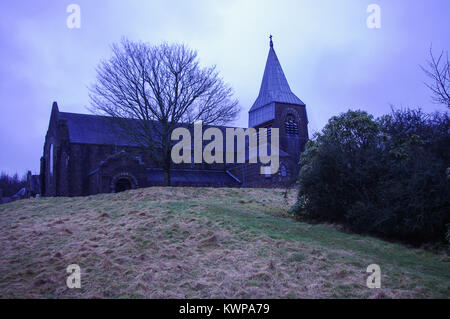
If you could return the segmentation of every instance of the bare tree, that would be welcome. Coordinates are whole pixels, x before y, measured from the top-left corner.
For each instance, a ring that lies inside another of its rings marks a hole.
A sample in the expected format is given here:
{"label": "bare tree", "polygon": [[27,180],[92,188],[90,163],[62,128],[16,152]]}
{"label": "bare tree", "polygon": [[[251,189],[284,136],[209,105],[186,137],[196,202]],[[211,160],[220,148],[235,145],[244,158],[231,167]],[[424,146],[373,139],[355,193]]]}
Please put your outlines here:
{"label": "bare tree", "polygon": [[450,107],[450,65],[449,61],[448,52],[442,51],[437,59],[433,54],[431,47],[430,49],[430,59],[427,64],[427,68],[421,67],[427,76],[431,79],[431,83],[426,85],[432,92],[432,98],[435,103],[447,105],[447,107]]}
{"label": "bare tree", "polygon": [[126,133],[138,145],[148,151],[153,160],[164,170],[164,179],[165,185],[170,185],[171,151],[172,147],[171,132],[182,123],[189,125],[200,120],[206,125],[223,125],[236,119],[240,109],[237,100],[233,98],[233,91],[219,76],[214,67],[200,67],[196,52],[181,44],[163,44],[156,46],[140,42],[132,42],[126,39],[122,39],[121,43],[112,45],[113,56],[108,60],[102,61],[97,68],[97,82],[90,87],[90,94],[92,110],[109,115],[117,119]]}

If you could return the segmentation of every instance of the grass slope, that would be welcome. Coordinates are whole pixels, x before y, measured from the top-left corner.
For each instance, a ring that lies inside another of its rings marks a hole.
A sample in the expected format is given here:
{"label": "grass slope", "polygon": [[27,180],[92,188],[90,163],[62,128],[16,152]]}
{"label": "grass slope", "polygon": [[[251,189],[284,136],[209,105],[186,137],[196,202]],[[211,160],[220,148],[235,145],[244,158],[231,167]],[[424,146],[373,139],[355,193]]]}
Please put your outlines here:
{"label": "grass slope", "polygon": [[[167,188],[146,188],[118,194],[106,194],[82,198],[48,198],[25,200],[0,206],[0,298],[73,298],[280,298],[409,298],[450,297],[450,274],[448,257],[372,238],[342,233],[327,225],[311,225],[294,221],[285,213],[296,198],[293,190],[287,199],[283,199],[282,190],[255,189]],[[82,272],[82,289],[69,290],[66,286],[66,266],[74,263],[80,265]],[[365,268],[372,263],[380,264],[382,274],[382,289],[367,289]]]}

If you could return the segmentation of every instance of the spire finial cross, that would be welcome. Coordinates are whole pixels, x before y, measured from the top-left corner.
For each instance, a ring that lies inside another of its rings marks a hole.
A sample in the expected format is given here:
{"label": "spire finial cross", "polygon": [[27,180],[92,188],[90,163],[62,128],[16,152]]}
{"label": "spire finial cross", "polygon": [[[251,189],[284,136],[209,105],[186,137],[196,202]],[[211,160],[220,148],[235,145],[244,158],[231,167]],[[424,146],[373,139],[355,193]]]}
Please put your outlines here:
{"label": "spire finial cross", "polygon": [[273,47],[273,43],[272,39],[273,37],[270,33],[269,39],[270,37],[270,47]]}

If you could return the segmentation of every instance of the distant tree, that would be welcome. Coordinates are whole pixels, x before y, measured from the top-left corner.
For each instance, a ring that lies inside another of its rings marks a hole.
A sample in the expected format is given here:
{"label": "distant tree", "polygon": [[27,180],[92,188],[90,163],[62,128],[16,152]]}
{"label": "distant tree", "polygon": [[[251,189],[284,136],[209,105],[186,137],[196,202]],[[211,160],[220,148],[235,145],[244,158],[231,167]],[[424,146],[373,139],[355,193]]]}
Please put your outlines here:
{"label": "distant tree", "polygon": [[432,92],[432,98],[435,103],[442,104],[447,105],[445,106],[450,107],[450,64],[447,50],[446,52],[442,51],[438,57],[435,57],[433,53],[432,48],[430,48],[430,59],[427,63],[427,67],[421,67],[427,76],[431,79],[431,83],[426,85]]}
{"label": "distant tree", "polygon": [[20,179],[17,173],[11,176],[10,176],[5,172],[1,172],[0,177],[0,188],[2,191],[4,197],[10,197],[14,195],[22,188],[26,187],[26,175],[25,175],[21,178]]}
{"label": "distant tree", "polygon": [[[170,185],[171,151],[172,147],[171,136],[172,131],[181,123],[190,125],[200,120],[207,125],[222,125],[235,120],[239,112],[238,100],[234,99],[231,87],[225,84],[214,67],[200,67],[196,53],[182,44],[162,44],[158,46],[123,39],[120,44],[112,45],[113,56],[108,60],[101,62],[97,68],[97,82],[90,87],[90,94],[92,109],[116,118],[123,127],[126,134],[140,146],[148,151],[153,160],[164,169],[164,180],[166,185]],[[127,119],[134,119],[138,121],[131,121]]]}

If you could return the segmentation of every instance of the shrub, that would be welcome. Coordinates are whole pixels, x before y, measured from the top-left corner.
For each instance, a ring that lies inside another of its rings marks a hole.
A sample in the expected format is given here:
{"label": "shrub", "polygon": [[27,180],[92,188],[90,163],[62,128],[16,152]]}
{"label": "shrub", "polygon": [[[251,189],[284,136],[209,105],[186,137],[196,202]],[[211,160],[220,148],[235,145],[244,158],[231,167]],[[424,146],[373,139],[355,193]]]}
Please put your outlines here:
{"label": "shrub", "polygon": [[447,170],[449,166],[450,151],[449,119],[447,114],[438,114],[428,115],[419,110],[398,110],[377,119],[363,111],[350,111],[330,119],[322,132],[317,134],[308,143],[300,161],[299,188],[298,203],[292,210],[299,217],[310,220],[333,222],[345,224],[355,231],[371,233],[415,243],[444,240],[447,232],[446,225],[449,221],[450,194]]}

